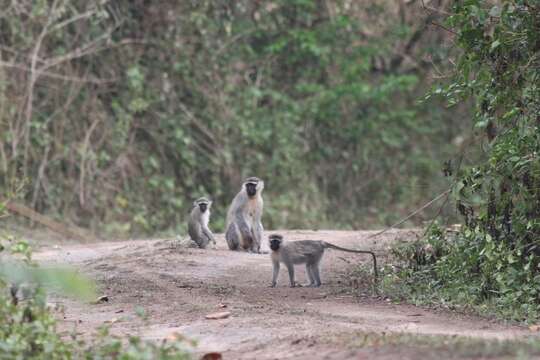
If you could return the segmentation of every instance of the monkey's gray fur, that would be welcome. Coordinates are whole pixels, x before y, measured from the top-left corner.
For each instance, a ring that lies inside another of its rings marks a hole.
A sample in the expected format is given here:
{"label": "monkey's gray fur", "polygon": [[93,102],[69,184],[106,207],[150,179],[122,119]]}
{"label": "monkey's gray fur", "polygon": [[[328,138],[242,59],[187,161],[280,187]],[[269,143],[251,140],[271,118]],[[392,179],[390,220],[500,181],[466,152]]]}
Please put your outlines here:
{"label": "monkey's gray fur", "polygon": [[243,183],[241,189],[234,198],[228,210],[227,217],[227,227],[225,237],[230,250],[237,250],[242,249],[251,252],[260,253],[260,249],[263,235],[263,227],[261,221],[263,210],[263,200],[261,194],[264,188],[264,182],[260,179],[256,177],[249,177]]}
{"label": "monkey's gray fur", "polygon": [[205,249],[211,241],[215,246],[216,242],[214,237],[208,226],[211,212],[210,210],[212,203],[211,201],[203,197],[201,197],[194,202],[190,215],[188,223],[188,232],[191,238],[199,247]]}
{"label": "monkey's gray fur", "polygon": [[278,234],[273,234],[269,236],[269,244],[271,251],[271,257],[273,265],[273,274],[271,287],[276,287],[281,261],[287,266],[291,288],[297,286],[295,282],[294,265],[301,264],[306,264],[306,270],[309,280],[308,286],[313,287],[319,287],[321,284],[319,269],[319,265],[324,253],[325,249],[330,248],[346,252],[371,254],[374,262],[374,274],[377,279],[377,267],[375,254],[370,251],[348,249],[340,247],[324,241],[316,240],[304,240],[289,242],[284,240],[282,235]]}

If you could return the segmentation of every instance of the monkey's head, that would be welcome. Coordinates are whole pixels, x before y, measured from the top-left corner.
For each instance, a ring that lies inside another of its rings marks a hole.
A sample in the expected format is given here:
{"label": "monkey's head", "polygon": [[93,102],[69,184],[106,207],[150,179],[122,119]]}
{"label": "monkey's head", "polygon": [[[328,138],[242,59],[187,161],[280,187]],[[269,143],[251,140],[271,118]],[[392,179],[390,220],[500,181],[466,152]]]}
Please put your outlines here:
{"label": "monkey's head", "polygon": [[269,246],[272,251],[276,251],[279,250],[280,247],[282,242],[283,242],[283,236],[279,234],[272,234],[270,235],[269,236]]}
{"label": "monkey's head", "polygon": [[261,193],[264,187],[264,182],[260,179],[256,177],[250,177],[245,180],[243,185],[244,185],[247,194],[249,198],[252,198],[256,196],[257,192]]}
{"label": "monkey's head", "polygon": [[194,202],[194,206],[199,207],[201,213],[205,213],[204,212],[211,207],[212,202],[205,198],[206,197],[201,197]]}

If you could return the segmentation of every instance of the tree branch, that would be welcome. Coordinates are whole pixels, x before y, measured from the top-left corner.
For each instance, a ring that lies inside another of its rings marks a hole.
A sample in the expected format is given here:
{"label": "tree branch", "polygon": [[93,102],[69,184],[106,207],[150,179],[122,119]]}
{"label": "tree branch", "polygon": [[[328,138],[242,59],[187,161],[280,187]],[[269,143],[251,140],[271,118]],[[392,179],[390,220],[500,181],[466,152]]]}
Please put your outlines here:
{"label": "tree branch", "polygon": [[[40,70],[38,75],[65,81],[96,84],[99,85],[113,83],[119,80],[116,78],[104,80],[104,79],[87,78],[83,78],[71,76],[62,75],[57,73]],[[0,61],[0,67],[12,68],[15,69],[27,72],[31,72],[31,69],[23,65],[11,63]]]}

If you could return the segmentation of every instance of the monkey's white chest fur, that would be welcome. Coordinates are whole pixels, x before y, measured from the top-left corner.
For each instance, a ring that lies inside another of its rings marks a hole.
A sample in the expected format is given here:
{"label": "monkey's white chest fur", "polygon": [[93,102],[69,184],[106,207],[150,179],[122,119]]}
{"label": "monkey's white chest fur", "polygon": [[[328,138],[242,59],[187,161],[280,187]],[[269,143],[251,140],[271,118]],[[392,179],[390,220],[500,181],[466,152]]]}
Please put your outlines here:
{"label": "monkey's white chest fur", "polygon": [[209,222],[210,215],[210,211],[208,210],[201,215],[201,223],[206,227],[208,226]]}
{"label": "monkey's white chest fur", "polygon": [[251,219],[252,219],[256,216],[256,212],[259,207],[259,199],[255,198],[248,201],[246,208],[246,215]]}

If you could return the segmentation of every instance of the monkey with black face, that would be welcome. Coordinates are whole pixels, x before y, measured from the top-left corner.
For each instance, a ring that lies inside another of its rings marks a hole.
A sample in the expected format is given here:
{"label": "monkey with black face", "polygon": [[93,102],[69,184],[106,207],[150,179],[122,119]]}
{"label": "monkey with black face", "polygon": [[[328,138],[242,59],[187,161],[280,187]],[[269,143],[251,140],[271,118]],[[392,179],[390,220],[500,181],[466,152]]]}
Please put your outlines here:
{"label": "monkey with black face", "polygon": [[260,253],[260,249],[263,233],[263,227],[261,221],[263,210],[263,200],[261,194],[264,188],[264,182],[260,179],[256,177],[250,177],[245,180],[240,191],[233,200],[227,214],[227,227],[225,237],[230,250],[237,250],[242,249],[251,252]]}
{"label": "monkey with black face", "polygon": [[188,232],[191,238],[199,247],[205,249],[211,241],[215,246],[216,242],[214,236],[208,227],[210,216],[210,210],[212,202],[202,196],[194,202],[190,215],[188,223]]}
{"label": "monkey with black face", "polygon": [[273,234],[269,236],[269,246],[271,250],[271,257],[273,265],[273,274],[271,287],[276,287],[281,261],[287,268],[291,287],[298,286],[295,282],[294,265],[301,264],[306,264],[306,272],[309,279],[308,287],[319,287],[321,284],[319,265],[324,253],[325,249],[330,248],[346,252],[372,254],[373,259],[375,280],[377,277],[377,266],[375,254],[370,251],[348,249],[340,247],[324,241],[316,240],[303,240],[290,242],[284,241],[283,236],[279,234]]}

